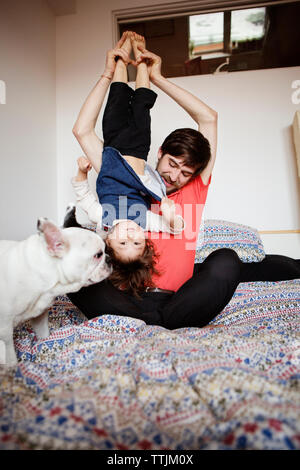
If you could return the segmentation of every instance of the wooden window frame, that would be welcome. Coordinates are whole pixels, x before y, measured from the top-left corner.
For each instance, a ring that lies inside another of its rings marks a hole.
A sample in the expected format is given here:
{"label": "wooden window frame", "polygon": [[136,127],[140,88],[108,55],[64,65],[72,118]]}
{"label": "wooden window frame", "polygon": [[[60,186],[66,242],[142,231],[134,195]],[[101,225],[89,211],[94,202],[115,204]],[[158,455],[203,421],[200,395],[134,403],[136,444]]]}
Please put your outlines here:
{"label": "wooden window frame", "polygon": [[164,19],[173,17],[199,14],[244,9],[289,3],[299,2],[300,0],[216,0],[196,0],[192,1],[183,1],[154,5],[131,8],[120,9],[112,11],[112,44],[115,44],[119,38],[119,24],[124,23],[132,23],[142,21],[160,19]]}

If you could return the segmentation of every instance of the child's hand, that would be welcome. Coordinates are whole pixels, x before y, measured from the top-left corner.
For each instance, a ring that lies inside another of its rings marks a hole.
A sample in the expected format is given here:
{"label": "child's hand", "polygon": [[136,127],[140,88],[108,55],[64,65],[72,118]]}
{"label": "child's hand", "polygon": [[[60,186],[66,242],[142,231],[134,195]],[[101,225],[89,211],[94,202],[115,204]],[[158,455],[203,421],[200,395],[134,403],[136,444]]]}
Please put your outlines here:
{"label": "child's hand", "polygon": [[90,162],[86,157],[82,156],[77,159],[78,169],[77,174],[75,180],[79,182],[79,181],[83,182],[83,181],[87,180],[87,173],[91,170],[92,166]]}
{"label": "child's hand", "polygon": [[77,161],[79,171],[86,174],[92,169],[92,166],[90,162],[86,157],[82,156],[78,158]]}

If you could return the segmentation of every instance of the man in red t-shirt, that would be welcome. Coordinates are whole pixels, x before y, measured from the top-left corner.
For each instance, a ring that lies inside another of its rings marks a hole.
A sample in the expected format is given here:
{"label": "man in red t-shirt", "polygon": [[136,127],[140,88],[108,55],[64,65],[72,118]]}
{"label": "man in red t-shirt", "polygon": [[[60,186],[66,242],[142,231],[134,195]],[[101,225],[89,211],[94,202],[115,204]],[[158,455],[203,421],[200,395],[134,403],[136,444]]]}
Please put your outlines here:
{"label": "man in red t-shirt", "polygon": [[[194,95],[161,76],[161,58],[141,47],[141,54],[137,61],[146,61],[149,68],[149,75],[151,82],[165,92],[183,108],[196,122],[198,130],[183,128],[172,132],[165,140],[159,150],[157,169],[166,184],[167,194],[175,203],[185,220],[185,227],[182,235],[171,236],[163,233],[150,233],[149,237],[153,240],[159,257],[157,266],[160,273],[154,280],[156,288],[150,289],[137,298],[121,290],[117,289],[108,281],[81,289],[78,293],[70,294],[70,298],[89,318],[102,314],[115,314],[131,316],[142,319],[147,323],[163,325],[169,328],[175,328],[183,326],[204,326],[230,299],[237,285],[238,280],[237,255],[229,250],[219,250],[218,256],[211,256],[203,266],[203,283],[200,276],[193,276],[195,251],[201,219],[216,155],[217,127],[217,113]],[[83,149],[88,152],[87,156],[95,159],[101,150],[100,141],[96,135],[94,127],[97,119],[107,85],[102,78],[90,94],[79,116],[85,121],[85,133],[75,134]],[[212,284],[210,279],[215,276],[213,266],[217,257],[221,261],[222,255],[233,268],[233,276],[226,274],[230,279],[225,296],[224,283],[218,275]],[[222,298],[213,309],[210,301],[211,297],[215,298],[216,283],[222,285],[220,294]],[[107,79],[111,74],[105,74],[103,78]],[[210,293],[209,282],[213,289]]]}
{"label": "man in red t-shirt", "polygon": [[[154,243],[159,256],[158,269],[161,275],[154,279],[157,287],[149,289],[138,298],[116,288],[107,280],[80,290],[78,293],[69,294],[70,299],[89,318],[105,314],[115,314],[142,319],[148,324],[160,325],[170,329],[195,326],[202,327],[208,324],[229,302],[238,284],[246,280],[275,280],[292,279],[300,276],[300,266],[297,260],[290,260],[285,257],[271,258],[272,254],[260,263],[242,263],[234,251],[227,249],[219,249],[210,254],[203,263],[197,265],[196,274],[194,268],[195,250],[202,213],[216,157],[217,135],[217,113],[198,98],[165,78],[161,74],[161,58],[141,47],[141,55],[137,61],[147,60],[151,82],[170,96],[193,118],[198,127],[198,131],[191,129],[177,129],[166,138],[159,150],[157,169],[166,184],[168,197],[174,201],[184,217],[185,225],[183,236],[164,234],[148,234]],[[86,115],[84,133],[77,136],[82,148],[96,158],[101,150],[100,141],[95,132],[95,125],[103,99],[106,85],[100,80],[90,94],[84,106],[82,117]],[[114,53],[111,53],[111,67],[115,64]]]}

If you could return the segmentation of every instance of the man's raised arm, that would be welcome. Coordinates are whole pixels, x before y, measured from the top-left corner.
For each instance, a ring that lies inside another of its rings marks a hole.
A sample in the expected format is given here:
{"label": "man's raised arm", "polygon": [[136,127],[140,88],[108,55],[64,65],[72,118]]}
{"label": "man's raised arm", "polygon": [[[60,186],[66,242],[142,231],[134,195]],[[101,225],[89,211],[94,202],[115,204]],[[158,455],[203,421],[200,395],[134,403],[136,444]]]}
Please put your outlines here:
{"label": "man's raised arm", "polygon": [[108,51],[106,59],[106,65],[103,74],[94,87],[88,96],[83,105],[73,128],[73,133],[78,141],[87,158],[88,158],[96,172],[99,173],[101,167],[102,161],[103,141],[96,135],[95,130],[96,123],[106,94],[112,79],[116,63],[116,58],[119,57],[126,62],[129,60],[128,55],[121,47],[125,39],[124,34],[114,49]]}
{"label": "man's raised arm", "polygon": [[161,75],[161,58],[158,56],[145,49],[140,48],[142,53],[137,62],[147,59],[149,68],[150,79],[152,83],[163,91],[181,106],[192,118],[198,124],[198,129],[209,141],[211,149],[211,158],[206,168],[202,171],[201,176],[204,184],[207,184],[215,163],[217,143],[217,112],[211,108],[191,93],[175,84]]}

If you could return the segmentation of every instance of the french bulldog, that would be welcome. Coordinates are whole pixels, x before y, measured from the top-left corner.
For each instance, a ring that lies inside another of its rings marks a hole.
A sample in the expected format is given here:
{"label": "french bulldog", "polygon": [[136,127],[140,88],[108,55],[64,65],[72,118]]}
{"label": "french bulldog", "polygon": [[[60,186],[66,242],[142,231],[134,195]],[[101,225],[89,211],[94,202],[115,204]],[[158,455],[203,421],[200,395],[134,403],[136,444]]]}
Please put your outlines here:
{"label": "french bulldog", "polygon": [[31,236],[23,241],[0,241],[0,272],[1,276],[0,289],[0,339],[5,343],[5,364],[10,366],[18,363],[13,342],[13,328],[20,323],[30,319],[33,327],[38,337],[43,338],[49,336],[48,319],[48,308],[56,296],[78,291],[83,287],[102,281],[111,274],[111,268],[106,261],[105,244],[102,238],[94,232],[80,228],[74,227],[60,229],[52,221],[41,217],[38,221],[38,233]]}

